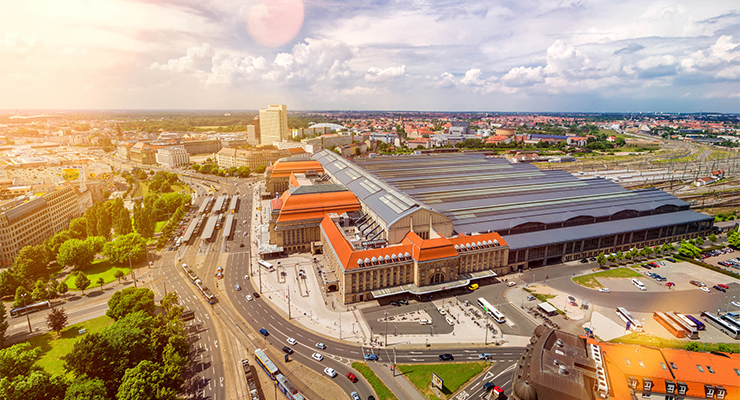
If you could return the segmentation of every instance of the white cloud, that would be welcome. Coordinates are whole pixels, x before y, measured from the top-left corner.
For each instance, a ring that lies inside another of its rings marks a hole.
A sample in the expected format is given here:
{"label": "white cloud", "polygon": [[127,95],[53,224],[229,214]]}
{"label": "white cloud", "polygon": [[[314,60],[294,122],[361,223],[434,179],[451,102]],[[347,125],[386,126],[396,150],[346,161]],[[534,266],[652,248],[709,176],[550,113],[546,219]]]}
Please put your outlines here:
{"label": "white cloud", "polygon": [[178,72],[194,72],[203,71],[210,67],[212,58],[214,57],[215,51],[209,43],[204,43],[200,45],[188,48],[185,55],[176,59],[170,59],[164,64],[156,63],[156,62],[151,65],[151,69]]}
{"label": "white cloud", "polygon": [[373,83],[386,81],[406,75],[406,68],[405,64],[400,66],[392,67],[381,69],[374,67],[369,68],[365,75],[364,79],[368,82],[373,82]]}
{"label": "white cloud", "polygon": [[0,50],[1,50],[16,54],[26,54],[32,52],[40,46],[39,40],[34,37],[26,37],[16,32],[7,33],[4,38],[0,39]]}
{"label": "white cloud", "polygon": [[545,77],[545,70],[541,65],[536,67],[517,67],[513,68],[502,77],[502,82],[510,86],[526,86],[537,83],[543,82]]}

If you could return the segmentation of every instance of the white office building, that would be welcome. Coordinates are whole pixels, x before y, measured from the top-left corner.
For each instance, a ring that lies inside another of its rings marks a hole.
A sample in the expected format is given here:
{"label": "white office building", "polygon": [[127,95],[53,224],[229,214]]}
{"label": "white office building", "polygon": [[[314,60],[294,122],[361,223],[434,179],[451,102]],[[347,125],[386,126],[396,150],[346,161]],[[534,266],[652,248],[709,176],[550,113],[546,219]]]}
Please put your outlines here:
{"label": "white office building", "polygon": [[184,146],[182,145],[178,145],[174,146],[169,146],[162,149],[158,149],[156,156],[157,163],[168,168],[175,168],[189,164],[189,155]]}

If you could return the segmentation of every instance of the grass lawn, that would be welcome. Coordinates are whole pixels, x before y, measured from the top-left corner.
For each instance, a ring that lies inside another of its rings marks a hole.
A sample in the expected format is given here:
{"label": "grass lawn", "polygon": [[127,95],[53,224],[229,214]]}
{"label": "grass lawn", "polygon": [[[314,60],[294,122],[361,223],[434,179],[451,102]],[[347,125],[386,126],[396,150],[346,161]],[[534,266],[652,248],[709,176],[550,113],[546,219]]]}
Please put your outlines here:
{"label": "grass lawn", "polygon": [[379,400],[399,400],[366,364],[362,362],[353,362],[352,367],[358,371],[370,384],[377,395]]}
{"label": "grass lawn", "polygon": [[[685,340],[666,339],[643,333],[632,333],[612,340],[613,343],[620,343],[646,345],[651,346],[672,348],[685,349],[688,344],[693,342]],[[720,343],[698,343],[701,349],[703,346],[704,351],[719,351],[719,347]],[[740,343],[723,343],[734,353],[740,352]]]}
{"label": "grass lawn", "polygon": [[158,221],[156,224],[155,228],[155,232],[161,232],[164,227],[169,221],[170,220],[166,220],[164,221]]}
{"label": "grass lawn", "polygon": [[442,392],[446,397],[454,393],[468,381],[482,372],[486,366],[486,362],[467,362],[465,363],[416,364],[410,365],[397,365],[398,368],[411,383],[419,389],[421,393],[429,399],[439,399],[432,390],[431,385],[432,372],[434,372],[442,378],[444,385]]}
{"label": "grass lawn", "polygon": [[642,275],[635,271],[629,268],[616,268],[576,277],[572,280],[579,285],[591,288],[601,288],[604,286],[595,279],[599,277],[610,278],[624,278],[641,277]]}
{"label": "grass lawn", "polygon": [[[106,285],[109,283],[117,280],[114,276],[115,270],[122,270],[127,276],[130,272],[129,268],[123,267],[118,267],[111,264],[106,260],[100,260],[92,263],[91,267],[84,272],[92,284],[85,290],[89,291],[99,289],[97,282],[98,278],[103,277]],[[71,275],[64,279],[70,290],[78,290],[76,286],[74,276]]]}
{"label": "grass lawn", "polygon": [[35,363],[51,374],[64,374],[63,363],[60,357],[68,353],[72,348],[74,344],[79,337],[78,331],[84,327],[88,333],[100,332],[106,327],[112,324],[113,320],[105,315],[97,318],[92,319],[67,327],[61,331],[60,337],[54,332],[50,332],[34,337],[27,341],[34,347],[42,348],[41,358]]}
{"label": "grass lawn", "polygon": [[190,186],[183,184],[175,184],[171,186],[173,191],[176,192],[185,191],[185,193],[192,193],[193,191],[190,187]]}

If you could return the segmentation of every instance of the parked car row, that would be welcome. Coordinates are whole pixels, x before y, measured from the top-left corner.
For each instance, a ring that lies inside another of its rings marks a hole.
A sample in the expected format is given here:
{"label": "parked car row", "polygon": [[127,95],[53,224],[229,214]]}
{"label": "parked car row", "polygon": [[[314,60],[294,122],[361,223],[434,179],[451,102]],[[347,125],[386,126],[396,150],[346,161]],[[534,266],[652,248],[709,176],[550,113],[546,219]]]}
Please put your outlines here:
{"label": "parked car row", "polygon": [[730,267],[738,269],[740,269],[740,257],[735,258],[724,261],[718,262],[717,264],[721,266]]}
{"label": "parked car row", "polygon": [[653,272],[646,274],[650,277],[660,282],[666,281],[667,279],[667,278],[656,273]]}
{"label": "parked car row", "polygon": [[711,257],[713,257],[725,254],[734,252],[735,251],[731,248],[727,247],[726,248],[713,250],[702,254],[701,257],[703,259]]}

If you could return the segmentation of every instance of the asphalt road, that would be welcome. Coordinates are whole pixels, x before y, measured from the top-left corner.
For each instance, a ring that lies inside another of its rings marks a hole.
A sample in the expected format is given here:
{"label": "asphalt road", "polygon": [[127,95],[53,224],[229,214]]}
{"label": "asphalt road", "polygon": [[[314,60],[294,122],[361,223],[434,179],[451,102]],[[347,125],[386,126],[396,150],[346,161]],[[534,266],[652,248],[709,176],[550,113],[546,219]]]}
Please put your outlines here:
{"label": "asphalt road", "polygon": [[503,389],[505,394],[511,394],[511,385],[514,374],[514,370],[516,362],[510,362],[501,360],[493,363],[488,369],[471,381],[456,394],[452,399],[457,400],[480,399],[483,395],[487,393],[484,389],[484,384],[490,382]]}

